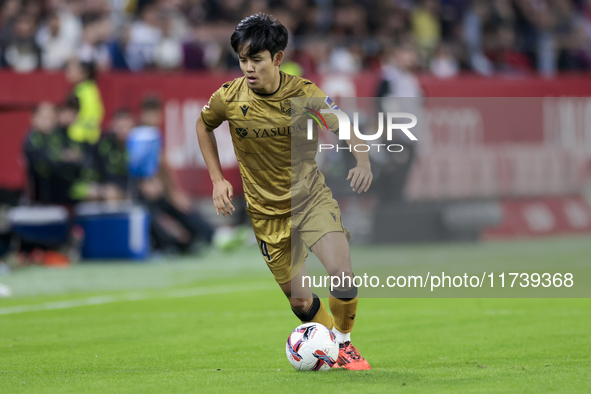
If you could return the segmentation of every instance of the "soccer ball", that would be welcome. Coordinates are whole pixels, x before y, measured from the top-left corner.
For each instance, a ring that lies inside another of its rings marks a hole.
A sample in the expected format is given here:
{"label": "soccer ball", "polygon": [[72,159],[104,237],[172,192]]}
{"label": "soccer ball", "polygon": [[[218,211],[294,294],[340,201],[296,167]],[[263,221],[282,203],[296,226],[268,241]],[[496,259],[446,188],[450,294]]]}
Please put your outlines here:
{"label": "soccer ball", "polygon": [[287,340],[286,347],[286,352],[288,360],[295,369],[299,371],[315,371],[328,370],[335,364],[338,357],[339,348],[334,335],[331,330],[321,324],[312,322],[303,324],[297,327],[290,335]]}

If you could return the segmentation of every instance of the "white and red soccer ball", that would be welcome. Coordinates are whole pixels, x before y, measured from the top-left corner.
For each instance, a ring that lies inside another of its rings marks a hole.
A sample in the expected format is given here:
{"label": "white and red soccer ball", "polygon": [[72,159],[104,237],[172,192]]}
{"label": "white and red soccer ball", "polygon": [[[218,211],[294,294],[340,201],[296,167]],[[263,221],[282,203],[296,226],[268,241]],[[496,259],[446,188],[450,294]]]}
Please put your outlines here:
{"label": "white and red soccer ball", "polygon": [[303,324],[297,327],[289,336],[286,345],[286,352],[288,360],[295,369],[299,371],[319,371],[331,369],[337,361],[339,348],[334,335],[331,330],[321,324],[312,322]]}

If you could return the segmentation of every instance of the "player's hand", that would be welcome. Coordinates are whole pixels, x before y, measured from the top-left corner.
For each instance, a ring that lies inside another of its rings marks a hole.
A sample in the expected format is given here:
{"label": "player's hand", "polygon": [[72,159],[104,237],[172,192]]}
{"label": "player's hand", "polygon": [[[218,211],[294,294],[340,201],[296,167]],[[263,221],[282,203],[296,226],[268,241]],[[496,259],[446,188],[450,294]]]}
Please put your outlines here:
{"label": "player's hand", "polygon": [[350,170],[347,178],[346,179],[351,181],[350,186],[352,187],[353,191],[359,194],[362,192],[366,192],[369,188],[373,179],[373,174],[372,174],[370,165],[357,165],[356,167]]}
{"label": "player's hand", "polygon": [[235,209],[231,202],[233,198],[233,188],[231,183],[224,179],[213,183],[213,200],[217,215],[221,214],[225,217],[232,214]]}

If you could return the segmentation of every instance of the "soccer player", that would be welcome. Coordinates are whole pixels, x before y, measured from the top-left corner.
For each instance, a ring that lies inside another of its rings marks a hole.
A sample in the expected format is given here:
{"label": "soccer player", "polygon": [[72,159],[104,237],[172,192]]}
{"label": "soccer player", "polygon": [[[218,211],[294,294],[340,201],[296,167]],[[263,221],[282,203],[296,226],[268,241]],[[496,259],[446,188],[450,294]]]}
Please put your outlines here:
{"label": "soccer player", "polygon": [[[299,162],[296,181],[298,192],[305,190],[305,195],[297,201],[297,207],[292,206],[292,151],[291,98],[300,97],[319,98],[325,109],[334,109],[335,105],[314,83],[302,78],[285,74],[280,69],[288,39],[287,29],[276,20],[260,13],[243,19],[236,28],[231,38],[231,45],[238,55],[241,69],[245,75],[225,84],[211,96],[209,102],[203,109],[196,125],[198,140],[213,183],[213,200],[217,213],[226,216],[232,213],[233,187],[223,176],[213,131],[224,121],[228,120],[244,187],[247,210],[264,259],[287,298],[295,315],[303,322],[318,322],[333,330],[339,344],[339,355],[336,366],[354,370],[367,370],[371,367],[351,343],[350,336],[355,320],[358,301],[356,288],[352,283],[353,275],[348,241],[350,234],[341,221],[340,210],[314,160],[317,145],[311,143],[312,159]],[[350,279],[331,291],[328,303],[333,316],[328,313],[323,302],[307,288],[298,289],[297,297],[292,297],[292,288],[300,287],[306,271],[304,263],[307,257],[306,246],[318,257],[330,275]],[[354,152],[358,165],[349,172],[348,178],[354,191],[366,192],[373,180],[367,153]],[[338,130],[336,115],[329,128],[334,132]],[[350,145],[360,142],[356,137],[351,137]]]}

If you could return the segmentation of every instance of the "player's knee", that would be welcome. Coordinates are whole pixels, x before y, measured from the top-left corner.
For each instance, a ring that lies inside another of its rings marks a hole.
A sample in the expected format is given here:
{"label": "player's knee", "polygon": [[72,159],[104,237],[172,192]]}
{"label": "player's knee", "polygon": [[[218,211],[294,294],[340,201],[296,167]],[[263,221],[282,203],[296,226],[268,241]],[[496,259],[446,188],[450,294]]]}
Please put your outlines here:
{"label": "player's knee", "polygon": [[342,267],[338,267],[331,270],[327,273],[335,280],[331,283],[335,286],[333,287],[342,288],[348,288],[352,287],[353,280],[354,276],[351,269],[343,269]]}

